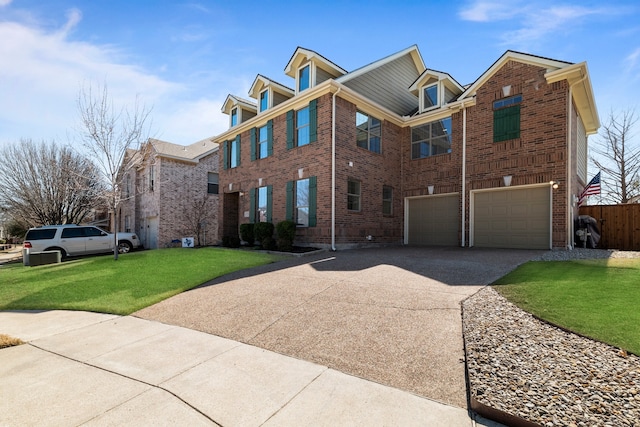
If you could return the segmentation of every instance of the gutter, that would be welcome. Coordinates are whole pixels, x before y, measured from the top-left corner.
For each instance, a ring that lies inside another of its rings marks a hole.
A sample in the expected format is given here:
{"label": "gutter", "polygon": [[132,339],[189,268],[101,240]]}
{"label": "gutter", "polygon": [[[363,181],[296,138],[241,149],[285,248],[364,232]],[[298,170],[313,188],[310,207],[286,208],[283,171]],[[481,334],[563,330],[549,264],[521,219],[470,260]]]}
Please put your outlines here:
{"label": "gutter", "polygon": [[342,87],[339,85],[337,91],[333,93],[332,98],[332,147],[331,162],[332,166],[331,203],[331,250],[336,252],[335,239],[336,195],[336,98]]}
{"label": "gutter", "polygon": [[[568,124],[567,147],[567,220],[567,247],[569,250],[573,249],[573,237],[574,233],[573,214],[573,203],[571,189],[572,191],[572,183],[571,179],[572,171],[571,153],[572,143],[572,112],[573,90],[573,86],[583,82],[587,77],[587,75],[583,75],[583,77],[569,85],[568,108]],[[580,119],[580,117],[577,113],[578,119]]]}
{"label": "gutter", "polygon": [[466,146],[467,116],[467,109],[463,102],[462,106],[463,112],[463,125],[462,148],[462,169],[461,173],[462,177],[462,184],[461,188],[462,196],[462,203],[461,228],[462,234],[461,243],[461,247],[465,247],[466,241],[466,227],[465,229],[466,221]]}

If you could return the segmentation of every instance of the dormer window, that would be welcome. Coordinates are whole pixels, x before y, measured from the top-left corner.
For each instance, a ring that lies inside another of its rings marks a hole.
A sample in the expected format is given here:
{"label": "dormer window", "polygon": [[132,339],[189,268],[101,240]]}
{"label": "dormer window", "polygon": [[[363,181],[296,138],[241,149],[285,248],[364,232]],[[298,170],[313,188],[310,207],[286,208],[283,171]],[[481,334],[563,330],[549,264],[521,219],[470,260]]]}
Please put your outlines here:
{"label": "dormer window", "polygon": [[298,76],[298,92],[301,92],[309,88],[311,79],[310,64],[308,64],[303,67],[299,69]]}
{"label": "dormer window", "polygon": [[438,93],[438,83],[428,86],[423,89],[423,111],[439,106]]}
{"label": "dormer window", "polygon": [[269,107],[269,93],[268,89],[266,89],[260,93],[259,98],[259,104],[260,112],[267,110]]}
{"label": "dormer window", "polygon": [[233,108],[231,111],[230,120],[230,126],[232,127],[237,125],[238,123],[238,110],[237,108]]}

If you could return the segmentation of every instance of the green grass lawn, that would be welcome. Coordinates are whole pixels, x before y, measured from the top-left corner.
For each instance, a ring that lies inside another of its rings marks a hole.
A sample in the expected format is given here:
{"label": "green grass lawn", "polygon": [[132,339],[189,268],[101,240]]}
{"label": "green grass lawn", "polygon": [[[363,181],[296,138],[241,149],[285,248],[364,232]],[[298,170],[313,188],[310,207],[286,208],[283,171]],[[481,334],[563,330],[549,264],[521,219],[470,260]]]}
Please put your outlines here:
{"label": "green grass lawn", "polygon": [[494,283],[494,289],[523,309],[543,319],[581,334],[610,344],[640,355],[640,259],[608,259],[559,262],[529,262]]}
{"label": "green grass lawn", "polygon": [[120,256],[115,262],[112,255],[75,259],[63,263],[33,267],[26,267],[21,264],[9,264],[0,268],[0,310],[31,309],[54,309],[83,310],[126,315],[228,273],[276,261],[279,257],[263,253],[212,248],[188,249],[176,248],[131,253]]}

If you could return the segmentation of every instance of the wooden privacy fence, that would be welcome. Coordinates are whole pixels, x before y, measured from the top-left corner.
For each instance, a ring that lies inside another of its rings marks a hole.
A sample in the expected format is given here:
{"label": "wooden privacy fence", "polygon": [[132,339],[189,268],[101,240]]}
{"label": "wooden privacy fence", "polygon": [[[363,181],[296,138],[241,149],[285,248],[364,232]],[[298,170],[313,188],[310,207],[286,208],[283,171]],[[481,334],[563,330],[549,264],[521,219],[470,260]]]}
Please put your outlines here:
{"label": "wooden privacy fence", "polygon": [[601,238],[597,248],[640,251],[640,204],[635,203],[633,204],[583,206],[579,208],[579,215],[587,215],[596,219],[601,234]]}

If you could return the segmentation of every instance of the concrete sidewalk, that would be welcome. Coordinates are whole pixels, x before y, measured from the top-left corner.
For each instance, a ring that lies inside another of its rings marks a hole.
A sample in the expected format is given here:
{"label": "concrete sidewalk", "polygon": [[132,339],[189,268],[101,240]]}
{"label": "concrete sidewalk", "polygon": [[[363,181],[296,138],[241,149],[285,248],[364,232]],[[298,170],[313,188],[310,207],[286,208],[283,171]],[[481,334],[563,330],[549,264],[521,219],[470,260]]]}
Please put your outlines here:
{"label": "concrete sidewalk", "polygon": [[[471,426],[475,423],[464,409],[446,405],[403,391],[342,373],[329,368],[202,332],[133,317],[70,311],[44,311],[40,312],[0,312],[0,331],[29,343],[0,350],[0,426],[39,425],[219,425],[226,426],[374,425]],[[485,420],[479,425],[496,425]]]}

